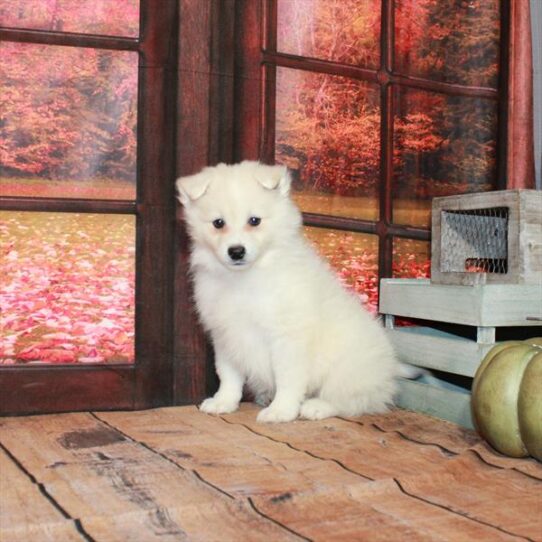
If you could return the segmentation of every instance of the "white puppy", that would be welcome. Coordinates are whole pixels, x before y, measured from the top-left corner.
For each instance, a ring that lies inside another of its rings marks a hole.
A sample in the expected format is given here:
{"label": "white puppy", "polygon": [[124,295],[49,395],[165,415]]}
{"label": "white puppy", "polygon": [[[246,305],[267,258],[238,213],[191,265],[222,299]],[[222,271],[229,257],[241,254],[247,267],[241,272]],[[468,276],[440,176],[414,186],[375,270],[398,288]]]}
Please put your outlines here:
{"label": "white puppy", "polygon": [[392,349],[381,326],[360,304],[356,298],[343,289],[331,270],[303,238],[301,214],[289,197],[290,178],[286,168],[246,161],[236,165],[221,164],[177,181],[179,197],[185,209],[185,218],[192,241],[191,265],[195,286],[195,298],[200,317],[214,344],[216,369],[220,380],[219,391],[200,405],[201,411],[217,414],[235,411],[238,407],[245,383],[260,403],[269,405],[258,413],[258,422],[285,422],[297,418],[320,419],[334,415],[353,416],[363,413],[384,411],[392,401],[396,388],[395,377],[401,372]]}

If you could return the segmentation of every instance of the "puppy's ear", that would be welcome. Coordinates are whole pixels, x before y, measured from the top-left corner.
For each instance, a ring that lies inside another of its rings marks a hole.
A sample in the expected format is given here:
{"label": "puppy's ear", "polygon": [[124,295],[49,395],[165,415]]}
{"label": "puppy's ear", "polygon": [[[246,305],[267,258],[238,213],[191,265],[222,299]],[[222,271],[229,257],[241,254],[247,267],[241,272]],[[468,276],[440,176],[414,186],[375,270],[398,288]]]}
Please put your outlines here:
{"label": "puppy's ear", "polygon": [[271,190],[278,190],[280,194],[286,196],[290,193],[291,179],[290,174],[286,166],[280,165],[276,165],[272,166],[260,164],[257,168],[256,173],[256,180],[265,188]]}
{"label": "puppy's ear", "polygon": [[177,196],[180,202],[185,206],[203,196],[207,189],[211,180],[211,176],[206,169],[194,175],[178,178],[176,182],[176,186],[178,194]]}

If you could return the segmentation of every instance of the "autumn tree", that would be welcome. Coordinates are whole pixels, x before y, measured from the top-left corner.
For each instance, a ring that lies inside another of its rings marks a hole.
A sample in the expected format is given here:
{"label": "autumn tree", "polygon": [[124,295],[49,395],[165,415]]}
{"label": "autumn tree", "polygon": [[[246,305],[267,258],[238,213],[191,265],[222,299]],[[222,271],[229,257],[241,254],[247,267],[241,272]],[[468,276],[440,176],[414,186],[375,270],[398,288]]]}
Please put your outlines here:
{"label": "autumn tree", "polygon": [[[135,175],[137,86],[137,53],[93,49],[25,44],[4,41],[0,45],[0,109],[2,113],[0,124],[0,175],[16,177],[38,176],[49,179],[115,178],[133,180]],[[32,27],[51,30],[63,30],[102,33],[119,33],[123,27],[122,20],[133,20],[137,3],[133,0],[87,2],[74,8],[74,3],[67,0],[44,0],[40,2],[21,2],[17,0],[4,0],[0,9],[0,21],[2,25]]]}
{"label": "autumn tree", "polygon": [[[352,79],[283,68],[278,68],[276,114],[276,158],[299,172],[305,190],[357,196],[375,194],[380,178],[380,108],[378,87]],[[495,167],[496,101],[449,95],[394,86],[394,148],[395,194],[425,198],[438,193],[490,188]],[[499,15],[498,0],[395,0],[395,73],[467,85],[495,85],[498,71]],[[360,2],[356,0],[326,1],[291,0],[279,2],[278,49],[283,52],[361,66],[377,67],[379,57],[380,1]]]}
{"label": "autumn tree", "polygon": [[[379,96],[377,87],[363,82],[341,77],[279,68],[277,79],[277,101],[276,158],[300,173],[305,188],[316,191],[328,191],[346,195],[359,195],[376,190],[379,173]],[[292,2],[281,2],[279,6],[278,37],[278,49],[292,54],[326,59],[347,64],[376,67],[379,62],[380,0],[361,2],[354,0],[307,1],[299,0]]]}

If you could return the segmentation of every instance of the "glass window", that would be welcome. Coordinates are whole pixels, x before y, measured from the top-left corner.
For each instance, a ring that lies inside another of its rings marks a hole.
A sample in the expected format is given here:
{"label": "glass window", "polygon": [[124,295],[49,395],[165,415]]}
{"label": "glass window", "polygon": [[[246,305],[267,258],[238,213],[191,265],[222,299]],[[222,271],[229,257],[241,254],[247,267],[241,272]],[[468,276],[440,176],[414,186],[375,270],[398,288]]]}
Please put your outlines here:
{"label": "glass window", "polygon": [[102,35],[116,35],[130,37],[137,37],[139,33],[139,0],[2,0],[0,7],[0,26],[61,32],[72,32]]}
{"label": "glass window", "polygon": [[430,242],[404,238],[399,238],[395,237],[393,240],[393,278],[426,278],[430,277],[430,269],[431,247]]}
{"label": "glass window", "polygon": [[454,0],[442,2],[431,0],[395,0],[395,69],[404,74],[440,81],[480,87],[497,88],[500,48],[500,0]]}
{"label": "glass window", "polygon": [[[305,214],[305,225],[314,226],[319,247],[337,247],[338,253],[323,250],[332,262],[350,257],[340,246],[352,251],[364,245],[365,258],[370,256],[373,267],[368,271],[365,265],[338,265],[345,277],[353,268],[358,286],[364,272],[375,287],[362,286],[376,307],[377,277],[426,277],[429,271],[429,236],[432,197],[496,189],[504,176],[497,170],[504,162],[497,160],[498,138],[505,117],[499,114],[505,93],[500,91],[501,28],[504,13],[502,0],[280,0],[262,3],[267,12],[263,53],[252,47],[243,59],[243,68],[250,76],[263,66],[266,79],[261,133],[255,133],[255,123],[247,124],[251,136],[241,140],[247,145],[262,135],[262,159],[287,165],[293,172],[293,196]],[[348,243],[349,239],[372,239],[371,243]]]}
{"label": "glass window", "polygon": [[353,291],[371,312],[377,312],[378,286],[378,237],[374,235],[357,233],[324,228],[310,227],[305,227],[305,235],[314,245],[321,254],[326,257],[339,279],[349,290]]}
{"label": "glass window", "polygon": [[0,237],[2,248],[2,257],[0,261],[0,364],[133,363],[134,357],[135,216],[110,214],[52,213],[11,211],[0,211]]}
{"label": "glass window", "polygon": [[296,200],[303,211],[337,216],[352,217],[374,220],[378,218],[378,185],[380,170],[380,112],[378,87],[362,81],[281,67],[277,69],[276,104],[275,158],[277,162],[285,164],[295,173],[293,187]]}
{"label": "glass window", "polygon": [[136,156],[137,86],[138,56],[136,52],[5,42],[0,42],[0,108],[2,115],[0,126],[1,153],[0,158],[0,195],[17,196],[135,200]]}
{"label": "glass window", "polygon": [[[172,394],[165,381],[171,370],[173,309],[170,292],[173,278],[171,247],[175,208],[171,193],[174,171],[174,122],[165,113],[174,109],[177,88],[170,75],[177,72],[177,54],[167,45],[173,43],[178,29],[177,0],[0,0],[0,281],[0,392],[2,413],[62,411],[164,404]],[[139,36],[139,19],[146,31]]]}
{"label": "glass window", "polygon": [[438,196],[490,190],[495,185],[496,172],[497,101],[475,97],[446,95],[396,86],[394,98],[395,111],[394,122],[393,222],[430,228],[431,198]]}
{"label": "glass window", "polygon": [[277,50],[289,54],[369,67],[378,67],[380,59],[380,0],[342,0],[338,1],[322,0],[278,0],[277,15]]}

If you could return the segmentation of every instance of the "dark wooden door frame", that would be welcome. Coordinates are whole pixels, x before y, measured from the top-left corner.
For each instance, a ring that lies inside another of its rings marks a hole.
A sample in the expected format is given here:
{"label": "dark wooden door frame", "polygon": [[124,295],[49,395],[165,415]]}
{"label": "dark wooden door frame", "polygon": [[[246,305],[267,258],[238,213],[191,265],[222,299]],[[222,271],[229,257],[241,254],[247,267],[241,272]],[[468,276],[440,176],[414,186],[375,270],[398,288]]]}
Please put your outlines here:
{"label": "dark wooden door frame", "polygon": [[[236,0],[181,0],[179,23],[179,61],[177,111],[177,176],[190,175],[206,166],[233,160],[234,109],[233,105],[235,44],[234,37]],[[188,276],[188,261],[189,243],[183,221],[181,206],[177,204],[175,239],[175,286],[173,404],[191,404],[200,402],[206,395],[212,393],[217,383],[213,365],[212,350],[199,324],[193,303],[191,285]]]}
{"label": "dark wooden door frame", "polygon": [[82,34],[0,28],[0,39],[30,43],[135,51],[139,52],[138,140],[137,197],[135,202],[93,200],[2,198],[0,209],[31,211],[112,213],[136,215],[136,361],[134,365],[54,366],[5,366],[0,368],[0,413],[56,412],[70,410],[140,408],[172,403],[173,260],[174,199],[173,195],[175,132],[175,81],[177,57],[177,0],[140,0],[140,38],[107,37]]}

